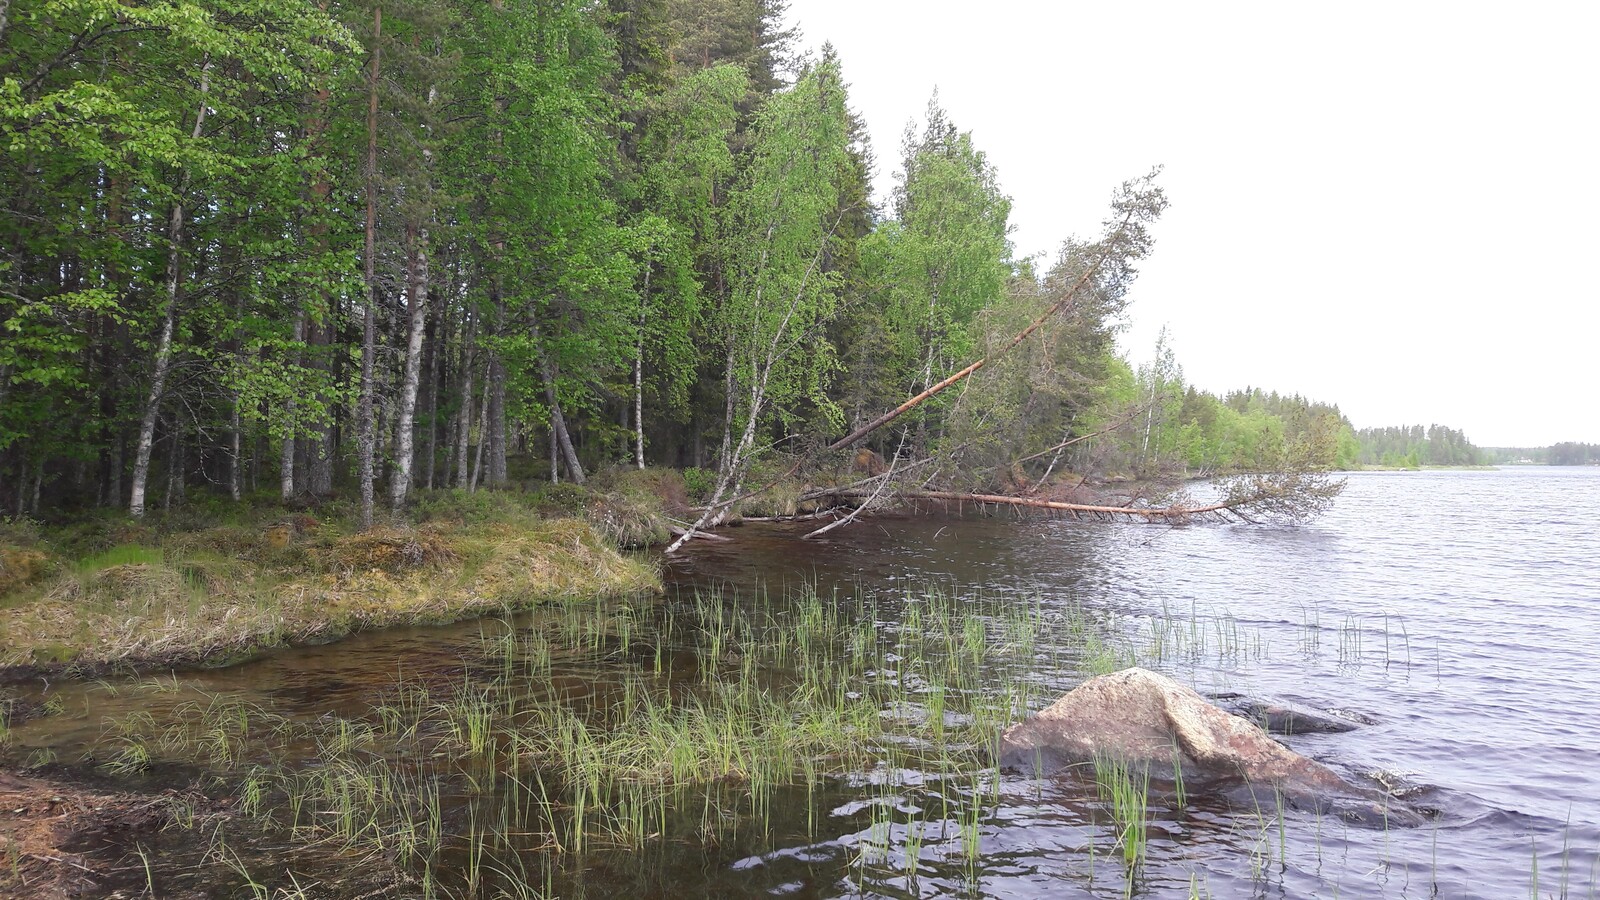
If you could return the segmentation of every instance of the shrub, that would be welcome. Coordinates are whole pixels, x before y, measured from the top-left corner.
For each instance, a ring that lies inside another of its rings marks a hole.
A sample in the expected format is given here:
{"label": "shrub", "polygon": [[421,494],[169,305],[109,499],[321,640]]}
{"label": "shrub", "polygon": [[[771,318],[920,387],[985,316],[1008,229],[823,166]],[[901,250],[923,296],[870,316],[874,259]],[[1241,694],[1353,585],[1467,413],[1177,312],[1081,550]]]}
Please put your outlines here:
{"label": "shrub", "polygon": [[682,478],[685,484],[687,496],[690,501],[697,504],[702,504],[709,501],[711,494],[715,487],[716,475],[713,471],[696,467],[690,467],[682,471]]}

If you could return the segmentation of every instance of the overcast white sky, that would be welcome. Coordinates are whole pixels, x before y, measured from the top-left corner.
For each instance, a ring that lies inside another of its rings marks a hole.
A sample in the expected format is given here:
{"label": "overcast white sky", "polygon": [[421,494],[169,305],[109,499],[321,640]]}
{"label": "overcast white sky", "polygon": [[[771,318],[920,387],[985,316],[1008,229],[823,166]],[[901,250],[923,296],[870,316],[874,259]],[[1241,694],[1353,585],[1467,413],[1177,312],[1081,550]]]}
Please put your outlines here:
{"label": "overcast white sky", "polygon": [[989,155],[1012,199],[1017,253],[1049,253],[1069,234],[1094,235],[1114,186],[1161,163],[1172,206],[1157,228],[1158,245],[1134,291],[1124,345],[1136,362],[1149,357],[1159,328],[1168,325],[1188,381],[1217,392],[1250,384],[1336,402],[1358,427],[1421,422],[1461,427],[1479,445],[1540,445],[1562,440],[1600,441],[1600,45],[1600,3],[1221,3],[791,0],[790,17],[812,49],[832,40],[841,54],[854,106],[868,122],[877,156],[880,197],[892,183],[901,132],[938,87],[943,106]]}

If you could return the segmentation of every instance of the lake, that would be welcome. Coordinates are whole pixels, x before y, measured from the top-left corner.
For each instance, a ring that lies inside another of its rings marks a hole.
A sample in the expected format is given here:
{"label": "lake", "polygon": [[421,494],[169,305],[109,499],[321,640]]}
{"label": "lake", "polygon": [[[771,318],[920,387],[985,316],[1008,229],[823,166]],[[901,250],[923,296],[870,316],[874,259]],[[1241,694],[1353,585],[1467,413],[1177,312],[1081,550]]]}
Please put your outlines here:
{"label": "lake", "polygon": [[[1236,692],[1340,711],[1371,723],[1347,734],[1286,737],[1290,746],[1356,778],[1379,781],[1433,817],[1422,828],[1366,827],[1292,808],[1228,809],[1199,797],[1150,803],[1147,857],[1130,883],[1103,801],[1081,785],[1014,776],[953,780],[903,760],[777,788],[747,812],[733,803],[714,836],[684,793],[631,845],[555,852],[521,787],[481,788],[483,776],[429,762],[420,776],[442,780],[443,827],[494,811],[527,838],[488,853],[502,862],[482,885],[522,878],[549,895],[584,896],[1391,897],[1591,896],[1600,886],[1600,649],[1600,469],[1527,468],[1481,471],[1354,474],[1332,512],[1308,527],[1097,525],[974,509],[958,517],[879,517],[801,543],[797,525],[752,525],[724,531],[730,543],[697,542],[665,565],[670,597],[628,618],[625,632],[576,638],[568,650],[539,635],[579,627],[546,614],[517,619],[514,632],[552,646],[537,677],[518,674],[501,691],[532,698],[554,692],[595,706],[634,701],[628,677],[669,678],[679,655],[715,680],[758,679],[769,692],[795,683],[754,669],[735,645],[708,656],[702,640],[651,640],[690,620],[710,593],[735,610],[782,614],[802,585],[844,622],[868,615],[860,633],[906,634],[944,614],[993,622],[1027,609],[1031,631],[1007,669],[973,669],[1025,685],[1020,701],[1037,710],[1109,660],[1136,660],[1206,692]],[[376,705],[398,681],[443,687],[496,672],[494,626],[469,624],[368,634],[330,647],[291,650],[229,670],[181,674],[173,681],[60,687],[63,713],[18,727],[10,753],[81,774],[83,752],[130,733],[126,721],[165,723],[221,696],[249,702],[288,722],[377,721]],[[428,863],[429,878],[462,894],[472,853],[447,847]],[[308,771],[325,764],[326,744],[294,740],[268,764]],[[192,859],[180,881],[195,891],[238,889],[243,880]],[[208,768],[192,761],[151,766],[141,777],[152,786],[176,783]],[[902,701],[925,714],[946,685],[900,686]],[[265,846],[247,859],[257,872],[289,869]],[[359,893],[336,886],[336,873],[307,864],[332,897]],[[1098,656],[1086,661],[1082,642],[1091,631]],[[181,834],[164,848],[184,857]]]}

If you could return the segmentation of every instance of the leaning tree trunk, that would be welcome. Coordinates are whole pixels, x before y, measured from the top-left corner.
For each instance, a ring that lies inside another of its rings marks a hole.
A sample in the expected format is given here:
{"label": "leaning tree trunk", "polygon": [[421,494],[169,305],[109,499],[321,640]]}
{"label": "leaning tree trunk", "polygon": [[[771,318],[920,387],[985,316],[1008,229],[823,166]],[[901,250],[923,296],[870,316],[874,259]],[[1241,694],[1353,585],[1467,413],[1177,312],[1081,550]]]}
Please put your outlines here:
{"label": "leaning tree trunk", "polygon": [[[999,348],[908,399],[895,408],[862,425],[827,446],[824,452],[833,452],[847,448],[952,386],[960,383],[1019,345],[1051,319],[1072,307],[1080,293],[1111,256],[1112,248],[1128,231],[1138,217],[1138,210],[1130,207],[1102,242],[1105,248],[1065,295]],[[701,528],[720,519],[733,504],[769,490],[782,480],[797,473],[806,461],[803,456],[786,472],[762,487],[743,494],[735,491],[732,496],[716,498],[692,527],[665,551],[670,554],[674,552]],[[725,431],[724,440],[725,451],[730,437]]]}
{"label": "leaning tree trunk", "polygon": [[[130,494],[129,511],[134,518],[143,518],[150,463],[155,429],[171,361],[181,275],[181,250],[184,222],[184,198],[190,182],[190,171],[185,165],[181,171],[168,225],[169,243],[165,286],[166,306],[162,328],[157,342],[151,386],[146,400],[137,443]],[[200,95],[195,122],[191,134],[191,143],[199,141],[206,115],[211,63],[209,58],[202,64],[199,88]]]}
{"label": "leaning tree trunk", "polygon": [[374,27],[367,124],[368,140],[366,167],[366,205],[364,263],[364,276],[366,285],[360,391],[358,410],[358,443],[360,492],[361,498],[360,525],[363,530],[371,527],[373,519],[375,438],[374,405],[374,358],[376,339],[375,313],[378,296],[375,268],[377,165],[377,128],[378,92],[381,65],[382,5],[377,4],[374,13]]}
{"label": "leaning tree trunk", "polygon": [[561,457],[565,464],[570,478],[573,482],[580,485],[586,483],[586,475],[573,445],[561,406],[553,370],[541,353],[540,363],[551,420],[551,426]]}
{"label": "leaning tree trunk", "polygon": [[[580,485],[586,483],[586,475],[573,445],[561,406],[557,387],[555,371],[541,345],[537,348],[539,366],[550,414],[552,432],[558,449],[573,482]],[[534,323],[531,330],[536,343],[540,342],[538,325]]]}

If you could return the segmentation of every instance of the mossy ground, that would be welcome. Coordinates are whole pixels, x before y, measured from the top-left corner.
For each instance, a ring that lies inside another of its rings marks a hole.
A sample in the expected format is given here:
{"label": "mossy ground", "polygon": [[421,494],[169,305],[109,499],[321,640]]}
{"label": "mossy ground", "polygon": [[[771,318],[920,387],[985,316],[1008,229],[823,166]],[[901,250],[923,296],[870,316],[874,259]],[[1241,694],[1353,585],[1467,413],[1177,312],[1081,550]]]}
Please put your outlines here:
{"label": "mossy ground", "polygon": [[449,492],[421,495],[408,521],[381,524],[362,533],[335,504],[314,512],[292,511],[268,502],[250,503],[212,515],[193,509],[136,523],[111,515],[54,526],[10,525],[0,535],[0,674],[37,668],[91,672],[119,666],[226,665],[275,646],[325,642],[365,629],[399,625],[449,622],[554,601],[659,590],[659,575],[651,564],[619,553],[613,538],[591,524],[594,492],[584,492],[576,509],[559,509],[545,493]]}

